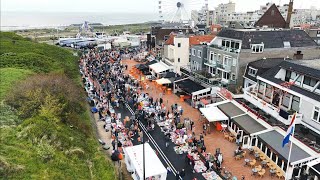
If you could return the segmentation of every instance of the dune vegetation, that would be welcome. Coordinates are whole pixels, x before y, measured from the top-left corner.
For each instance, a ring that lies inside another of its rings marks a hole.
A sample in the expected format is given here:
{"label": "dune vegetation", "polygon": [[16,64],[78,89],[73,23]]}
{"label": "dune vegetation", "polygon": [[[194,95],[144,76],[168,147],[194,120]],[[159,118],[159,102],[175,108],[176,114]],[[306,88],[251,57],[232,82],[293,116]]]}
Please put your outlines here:
{"label": "dune vegetation", "polygon": [[105,155],[99,146],[89,113],[85,95],[79,81],[78,64],[78,56],[70,50],[44,44],[37,43],[12,33],[6,32],[0,32],[0,138],[0,178],[6,179],[117,179],[113,163]]}

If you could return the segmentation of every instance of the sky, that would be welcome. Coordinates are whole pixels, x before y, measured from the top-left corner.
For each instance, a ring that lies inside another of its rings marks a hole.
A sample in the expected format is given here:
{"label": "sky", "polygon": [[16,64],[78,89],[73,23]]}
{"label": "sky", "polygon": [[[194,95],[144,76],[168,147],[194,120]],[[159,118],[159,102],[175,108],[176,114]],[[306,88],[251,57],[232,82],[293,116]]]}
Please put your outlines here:
{"label": "sky", "polygon": [[[115,12],[138,13],[158,13],[158,4],[159,0],[1,0],[1,11],[9,11],[26,12],[30,11],[37,12],[81,12],[96,12],[111,13]],[[277,4],[282,3],[280,4],[288,3],[290,0],[231,0],[236,3],[236,12],[242,12],[256,10],[260,8],[260,6],[268,2],[273,2]],[[299,9],[304,8],[309,8],[313,6],[318,9],[320,9],[320,0],[294,0],[294,7]],[[169,2],[174,4],[178,1],[184,1],[190,4],[189,8],[198,8],[200,3],[205,0],[162,0],[163,2],[168,4]],[[226,3],[230,0],[208,0],[210,9],[211,9],[221,3]]]}

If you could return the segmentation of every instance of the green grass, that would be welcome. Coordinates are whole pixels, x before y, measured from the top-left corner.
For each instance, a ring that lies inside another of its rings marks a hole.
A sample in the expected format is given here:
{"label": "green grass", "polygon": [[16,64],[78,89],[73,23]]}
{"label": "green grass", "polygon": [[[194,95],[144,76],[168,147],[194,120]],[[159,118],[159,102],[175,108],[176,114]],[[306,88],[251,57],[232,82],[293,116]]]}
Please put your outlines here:
{"label": "green grass", "polygon": [[23,80],[28,76],[32,74],[33,74],[33,72],[29,70],[12,68],[1,68],[0,71],[0,78],[1,76],[0,85],[0,102],[8,92],[15,84],[17,82],[21,80]]}
{"label": "green grass", "polygon": [[[73,55],[72,51],[54,46],[34,42],[13,33],[0,32],[0,175],[1,179],[78,179],[97,179],[112,180],[117,179],[115,169],[110,159],[106,157],[100,148],[94,133],[88,111],[85,105],[85,97],[82,89],[79,85],[78,61],[79,57]],[[28,116],[23,112],[29,112],[26,110],[35,110]]]}

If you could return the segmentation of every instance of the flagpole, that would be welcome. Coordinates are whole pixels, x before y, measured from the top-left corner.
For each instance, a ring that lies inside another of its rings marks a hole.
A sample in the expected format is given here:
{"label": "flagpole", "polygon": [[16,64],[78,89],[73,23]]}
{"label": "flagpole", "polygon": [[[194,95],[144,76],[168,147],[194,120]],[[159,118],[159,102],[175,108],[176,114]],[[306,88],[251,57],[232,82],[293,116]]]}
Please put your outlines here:
{"label": "flagpole", "polygon": [[295,125],[294,124],[292,135],[290,135],[289,142],[290,140],[290,145],[288,159],[286,171],[285,176],[286,176],[285,179],[286,180],[290,179],[289,178],[289,173],[288,175],[289,171],[290,163],[292,148],[293,145],[292,140],[291,138],[295,137],[294,136],[295,129]]}

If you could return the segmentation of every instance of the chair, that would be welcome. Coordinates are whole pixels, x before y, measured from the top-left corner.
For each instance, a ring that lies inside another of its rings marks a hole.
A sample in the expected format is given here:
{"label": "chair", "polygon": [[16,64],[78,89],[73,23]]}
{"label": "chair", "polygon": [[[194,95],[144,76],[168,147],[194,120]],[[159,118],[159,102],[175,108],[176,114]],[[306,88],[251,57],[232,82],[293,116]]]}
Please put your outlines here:
{"label": "chair", "polygon": [[234,137],[229,136],[228,140],[231,142],[235,141],[234,140]]}
{"label": "chair", "polygon": [[255,166],[256,162],[256,160],[254,159],[249,163],[252,168]]}
{"label": "chair", "polygon": [[235,160],[240,160],[241,159],[241,155],[236,155],[235,158]]}
{"label": "chair", "polygon": [[245,151],[241,154],[241,158],[244,158],[245,157],[247,152]]}
{"label": "chair", "polygon": [[266,171],[264,170],[266,169],[260,169],[262,170],[258,172],[259,176],[262,178],[264,175]]}
{"label": "chair", "polygon": [[262,167],[263,166],[259,165],[254,168],[258,170],[256,171],[261,171]]}
{"label": "chair", "polygon": [[224,137],[225,139],[229,139],[229,134],[228,133],[224,133]]}
{"label": "chair", "polygon": [[282,172],[281,171],[277,171],[276,174],[279,179],[283,178],[284,177]]}

